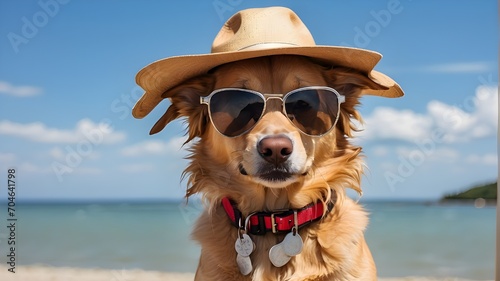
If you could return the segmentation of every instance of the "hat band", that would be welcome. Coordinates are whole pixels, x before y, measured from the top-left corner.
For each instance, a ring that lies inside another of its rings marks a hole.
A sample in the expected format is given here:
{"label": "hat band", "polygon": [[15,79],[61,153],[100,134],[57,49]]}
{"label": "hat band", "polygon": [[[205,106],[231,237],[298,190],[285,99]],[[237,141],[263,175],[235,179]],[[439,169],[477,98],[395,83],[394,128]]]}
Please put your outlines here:
{"label": "hat band", "polygon": [[247,51],[260,50],[270,49],[281,48],[295,47],[299,46],[299,45],[291,43],[284,43],[278,42],[274,42],[272,43],[258,43],[254,44],[238,49],[238,51],[242,51],[243,50]]}

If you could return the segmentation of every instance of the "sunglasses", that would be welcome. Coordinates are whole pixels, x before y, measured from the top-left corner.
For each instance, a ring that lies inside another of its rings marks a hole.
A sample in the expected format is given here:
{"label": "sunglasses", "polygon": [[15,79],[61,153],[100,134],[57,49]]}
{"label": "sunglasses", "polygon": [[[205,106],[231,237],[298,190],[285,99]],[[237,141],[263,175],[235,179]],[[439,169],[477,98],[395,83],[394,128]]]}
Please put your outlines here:
{"label": "sunglasses", "polygon": [[340,104],[345,102],[345,96],[341,95],[335,90],[331,88],[322,86],[312,86],[293,90],[283,96],[278,94],[263,94],[252,90],[235,88],[226,88],[215,90],[209,95],[204,97],[200,97],[200,103],[208,105],[209,116],[213,125],[220,134],[229,137],[236,137],[244,134],[251,130],[262,117],[266,109],[266,102],[270,99],[278,99],[282,101],[282,105],[283,113],[295,127],[305,134],[311,136],[321,136],[329,132],[335,125],[339,117],[340,108]]}

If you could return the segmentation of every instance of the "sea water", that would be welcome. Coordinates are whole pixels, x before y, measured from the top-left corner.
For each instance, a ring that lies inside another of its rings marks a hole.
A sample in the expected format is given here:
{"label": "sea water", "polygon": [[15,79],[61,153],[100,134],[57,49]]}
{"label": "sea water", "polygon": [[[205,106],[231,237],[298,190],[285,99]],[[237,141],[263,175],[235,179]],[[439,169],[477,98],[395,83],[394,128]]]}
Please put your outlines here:
{"label": "sea water", "polygon": [[429,204],[413,202],[397,203],[367,203],[366,207],[371,211],[371,221],[366,233],[366,238],[378,267],[379,276],[387,277],[418,276],[427,276],[442,277],[449,276],[483,280],[493,280],[495,271],[494,265],[495,255],[496,207],[476,208],[472,205]]}
{"label": "sea water", "polygon": [[[23,265],[41,265],[113,269],[137,269],[184,272],[195,272],[200,250],[198,245],[190,239],[190,231],[202,208],[195,200],[187,204],[183,202],[103,203],[17,204],[16,209],[16,254],[17,270],[22,270]],[[370,224],[366,232],[366,239],[378,268],[378,275],[382,277],[421,276],[443,277],[448,276],[482,280],[493,279],[495,254],[495,207],[476,208],[471,205],[444,205],[421,202],[361,202],[370,213]],[[0,214],[0,262],[5,265],[8,246],[6,210]]]}

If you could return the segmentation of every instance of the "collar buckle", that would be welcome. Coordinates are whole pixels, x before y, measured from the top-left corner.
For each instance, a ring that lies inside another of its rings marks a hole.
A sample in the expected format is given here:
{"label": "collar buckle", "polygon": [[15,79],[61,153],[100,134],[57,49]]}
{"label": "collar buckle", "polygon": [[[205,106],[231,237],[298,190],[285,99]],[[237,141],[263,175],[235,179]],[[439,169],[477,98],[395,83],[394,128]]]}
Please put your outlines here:
{"label": "collar buckle", "polygon": [[277,227],[276,216],[279,215],[280,215],[291,212],[290,211],[290,209],[278,209],[280,210],[276,210],[270,214],[271,224],[271,232],[275,234],[276,233],[280,232],[279,231]]}
{"label": "collar buckle", "polygon": [[271,217],[271,227],[272,233],[277,233],[277,229],[276,227],[277,225],[275,217],[277,215],[282,213],[284,212],[280,212],[276,213],[272,213],[270,217]]}

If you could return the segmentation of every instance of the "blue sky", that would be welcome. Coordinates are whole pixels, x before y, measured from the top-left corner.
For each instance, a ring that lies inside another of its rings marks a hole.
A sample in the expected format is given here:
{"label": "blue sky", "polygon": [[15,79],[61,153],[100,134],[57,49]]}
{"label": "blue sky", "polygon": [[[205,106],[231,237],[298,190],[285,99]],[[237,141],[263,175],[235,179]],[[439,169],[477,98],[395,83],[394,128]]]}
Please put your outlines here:
{"label": "blue sky", "polygon": [[[158,59],[176,55],[207,53],[215,36],[225,20],[240,9],[278,5],[291,7],[308,27],[319,45],[345,45],[378,51],[385,56],[375,68],[398,81],[407,95],[399,100],[365,96],[359,109],[366,121],[365,130],[354,140],[364,147],[368,169],[363,179],[364,199],[390,198],[397,199],[438,198],[444,194],[497,178],[498,76],[498,1],[416,1],[404,0],[374,1],[267,1],[251,0],[175,1],[125,1],[41,0],[37,1],[0,1],[0,175],[4,180],[9,166],[17,169],[18,200],[99,199],[179,199],[186,189],[179,177],[187,162],[183,158],[186,154],[182,148],[184,129],[182,122],[171,123],[160,135],[148,136],[149,130],[168,105],[164,102],[146,118],[137,121],[129,113],[142,91],[135,83],[135,74],[144,66]],[[8,196],[2,182],[0,198]]]}

